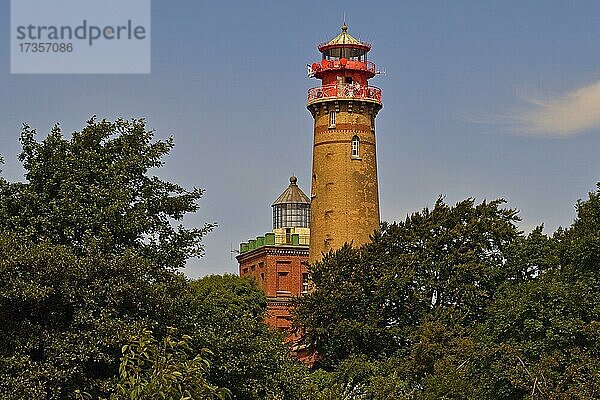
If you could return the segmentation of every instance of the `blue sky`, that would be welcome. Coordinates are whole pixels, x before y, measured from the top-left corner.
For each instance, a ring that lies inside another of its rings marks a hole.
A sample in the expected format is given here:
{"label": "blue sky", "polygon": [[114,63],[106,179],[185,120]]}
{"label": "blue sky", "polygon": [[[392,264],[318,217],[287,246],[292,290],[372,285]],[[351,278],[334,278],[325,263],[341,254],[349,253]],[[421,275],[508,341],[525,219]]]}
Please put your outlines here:
{"label": "blue sky", "polygon": [[295,173],[304,192],[309,193],[313,120],[305,107],[307,89],[319,83],[306,77],[305,65],[319,59],[315,45],[337,35],[345,11],[350,34],[374,44],[370,59],[388,71],[371,82],[383,90],[384,107],[378,118],[377,132],[381,213],[385,221],[404,219],[407,213],[432,205],[441,193],[452,203],[471,196],[479,200],[501,197],[520,210],[523,231],[545,222],[547,232],[572,223],[575,202],[594,188],[600,174],[600,23],[600,2],[594,1],[256,1],[248,2],[152,1],[152,73],[148,75],[11,75],[9,53],[9,0],[0,0],[0,105],[0,152],[6,160],[2,175],[12,180],[23,179],[16,157],[19,151],[18,135],[22,122],[28,122],[43,135],[58,121],[66,132],[80,129],[92,114],[107,119],[145,117],[160,139],[173,134],[176,145],[160,175],[189,187],[196,186],[206,189],[199,213],[185,221],[192,225],[216,221],[220,226],[205,239],[206,256],[191,262],[185,272],[190,276],[237,271],[236,261],[230,257],[230,246],[271,230],[271,203],[286,186],[290,175]]}

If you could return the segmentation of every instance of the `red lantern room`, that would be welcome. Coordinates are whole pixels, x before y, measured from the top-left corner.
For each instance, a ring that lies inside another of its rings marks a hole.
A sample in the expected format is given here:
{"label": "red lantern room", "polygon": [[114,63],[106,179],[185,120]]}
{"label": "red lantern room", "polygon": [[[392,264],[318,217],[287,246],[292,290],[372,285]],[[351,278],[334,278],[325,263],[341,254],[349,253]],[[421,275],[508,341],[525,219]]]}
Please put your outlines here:
{"label": "red lantern room", "polygon": [[337,98],[353,98],[381,103],[381,89],[368,85],[368,79],[373,78],[378,72],[374,63],[367,60],[367,55],[371,47],[369,43],[361,42],[347,33],[348,28],[344,22],[341,28],[341,33],[333,39],[317,47],[322,54],[322,60],[309,66],[309,76],[322,80],[322,86],[310,89],[308,93],[308,103]]}

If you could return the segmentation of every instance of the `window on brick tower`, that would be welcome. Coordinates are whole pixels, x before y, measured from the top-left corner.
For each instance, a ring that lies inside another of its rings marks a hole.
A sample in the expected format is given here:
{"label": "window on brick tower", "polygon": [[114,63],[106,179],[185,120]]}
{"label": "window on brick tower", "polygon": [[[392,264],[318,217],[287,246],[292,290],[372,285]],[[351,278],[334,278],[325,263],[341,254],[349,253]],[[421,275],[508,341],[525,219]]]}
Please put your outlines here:
{"label": "window on brick tower", "polygon": [[286,329],[290,327],[291,326],[291,322],[289,318],[284,316],[277,316],[276,319],[276,327],[279,329]]}
{"label": "window on brick tower", "polygon": [[330,120],[329,121],[329,126],[330,128],[334,128],[336,124],[336,115],[335,111],[331,111],[329,115]]}
{"label": "window on brick tower", "polygon": [[290,291],[289,284],[289,276],[288,272],[278,272],[278,276],[277,289],[279,291],[289,292]]}
{"label": "window on brick tower", "polygon": [[356,134],[352,139],[352,157],[356,157],[357,159],[360,155],[360,140],[358,136]]}
{"label": "window on brick tower", "polygon": [[307,273],[302,273],[302,293],[308,293],[309,287],[309,274]]}

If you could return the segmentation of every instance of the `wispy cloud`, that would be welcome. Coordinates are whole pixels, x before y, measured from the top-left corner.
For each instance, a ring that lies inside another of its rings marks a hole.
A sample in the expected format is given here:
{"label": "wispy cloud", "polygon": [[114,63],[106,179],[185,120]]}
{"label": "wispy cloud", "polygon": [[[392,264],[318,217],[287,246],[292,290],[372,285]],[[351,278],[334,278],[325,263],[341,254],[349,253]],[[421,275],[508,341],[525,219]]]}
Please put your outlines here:
{"label": "wispy cloud", "polygon": [[568,137],[594,129],[600,129],[600,81],[577,89],[565,94],[548,96],[526,94],[521,92],[516,94],[524,102],[524,106],[506,115],[480,115],[476,117],[471,116],[467,118],[470,122],[497,125],[501,125],[514,133],[542,136]]}
{"label": "wispy cloud", "polygon": [[545,98],[524,97],[531,108],[515,116],[516,121],[524,133],[560,136],[569,136],[595,128],[600,129],[600,81],[580,88],[561,96]]}

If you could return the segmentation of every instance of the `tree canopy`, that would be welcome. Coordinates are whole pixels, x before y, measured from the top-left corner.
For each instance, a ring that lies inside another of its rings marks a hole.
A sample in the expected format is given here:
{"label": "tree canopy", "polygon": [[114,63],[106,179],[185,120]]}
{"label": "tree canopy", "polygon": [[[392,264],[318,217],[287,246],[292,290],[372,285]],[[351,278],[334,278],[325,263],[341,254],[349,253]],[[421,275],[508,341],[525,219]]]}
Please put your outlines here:
{"label": "tree canopy", "polygon": [[199,228],[187,228],[179,223],[186,214],[197,210],[202,191],[198,189],[189,190],[151,175],[152,170],[161,166],[163,158],[173,146],[172,140],[154,140],[152,131],[147,130],[143,120],[98,121],[92,118],[82,130],[66,138],[57,124],[43,140],[37,140],[35,131],[25,124],[20,137],[23,149],[19,157],[25,170],[25,182],[10,182],[0,178],[0,274],[0,366],[4,372],[0,378],[0,392],[12,398],[36,398],[59,399],[73,398],[76,389],[96,397],[109,395],[116,382],[121,346],[128,337],[149,328],[164,335],[167,327],[187,324],[190,287],[179,270],[188,258],[202,254],[202,238],[214,225],[208,224]]}
{"label": "tree canopy", "polygon": [[452,208],[439,199],[432,210],[427,209],[410,215],[404,222],[382,225],[381,232],[374,235],[372,243],[355,250],[348,245],[323,257],[323,261],[311,267],[312,278],[317,289],[314,293],[299,299],[296,313],[298,324],[305,328],[305,339],[320,355],[322,364],[336,363],[353,353],[376,357],[388,356],[407,349],[415,342],[415,330],[420,324],[437,323],[468,327],[484,318],[485,308],[493,299],[497,288],[507,277],[505,252],[518,235],[516,211],[501,208],[502,201],[484,202],[477,205],[470,199],[458,203]]}
{"label": "tree canopy", "polygon": [[98,121],[93,117],[82,130],[65,137],[57,124],[43,140],[26,124],[21,132],[23,182],[10,182],[0,176],[0,351],[0,399],[240,399],[244,400],[423,399],[600,399],[600,186],[576,205],[577,216],[572,225],[547,236],[541,226],[526,235],[519,231],[517,211],[505,208],[503,200],[476,202],[470,198],[450,206],[440,197],[433,208],[411,214],[402,222],[384,223],[369,243],[357,249],[346,245],[309,268],[316,290],[296,300],[294,323],[310,349],[316,350],[318,362],[311,370],[292,359],[282,336],[263,323],[268,301],[254,280],[230,275],[187,279],[180,271],[189,258],[203,255],[202,239],[215,226],[185,227],[183,217],[196,211],[203,192],[198,188],[187,189],[153,175],[173,146],[173,139],[157,140],[142,120]]}
{"label": "tree canopy", "polygon": [[469,199],[448,207],[440,198],[433,209],[412,214],[403,222],[383,225],[371,243],[355,250],[348,246],[326,255],[322,262],[310,267],[317,290],[297,301],[296,326],[306,332],[305,341],[319,353],[321,366],[327,370],[316,385],[324,390],[334,391],[330,398],[345,398],[349,392],[362,399],[398,398],[415,399],[588,399],[600,397],[600,291],[598,284],[600,265],[600,183],[598,189],[576,205],[577,217],[569,228],[557,230],[552,236],[545,235],[540,226],[525,236],[516,227],[517,215],[514,210],[501,208],[502,200],[476,204]]}
{"label": "tree canopy", "polygon": [[187,190],[176,184],[150,175],[151,170],[162,167],[164,158],[173,147],[173,139],[153,141],[154,132],[146,129],[144,120],[97,121],[93,117],[84,129],[66,138],[57,124],[43,141],[36,140],[36,131],[27,125],[23,126],[20,138],[22,149],[19,158],[25,170],[25,182],[9,183],[2,179],[0,198],[0,229],[36,243],[44,241],[56,245],[66,245],[79,255],[99,251],[105,254],[120,254],[126,250],[134,250],[163,268],[172,269],[181,268],[189,257],[200,256],[203,250],[201,239],[214,225],[208,224],[200,228],[186,228],[172,222],[181,221],[186,214],[197,211],[202,189]]}

